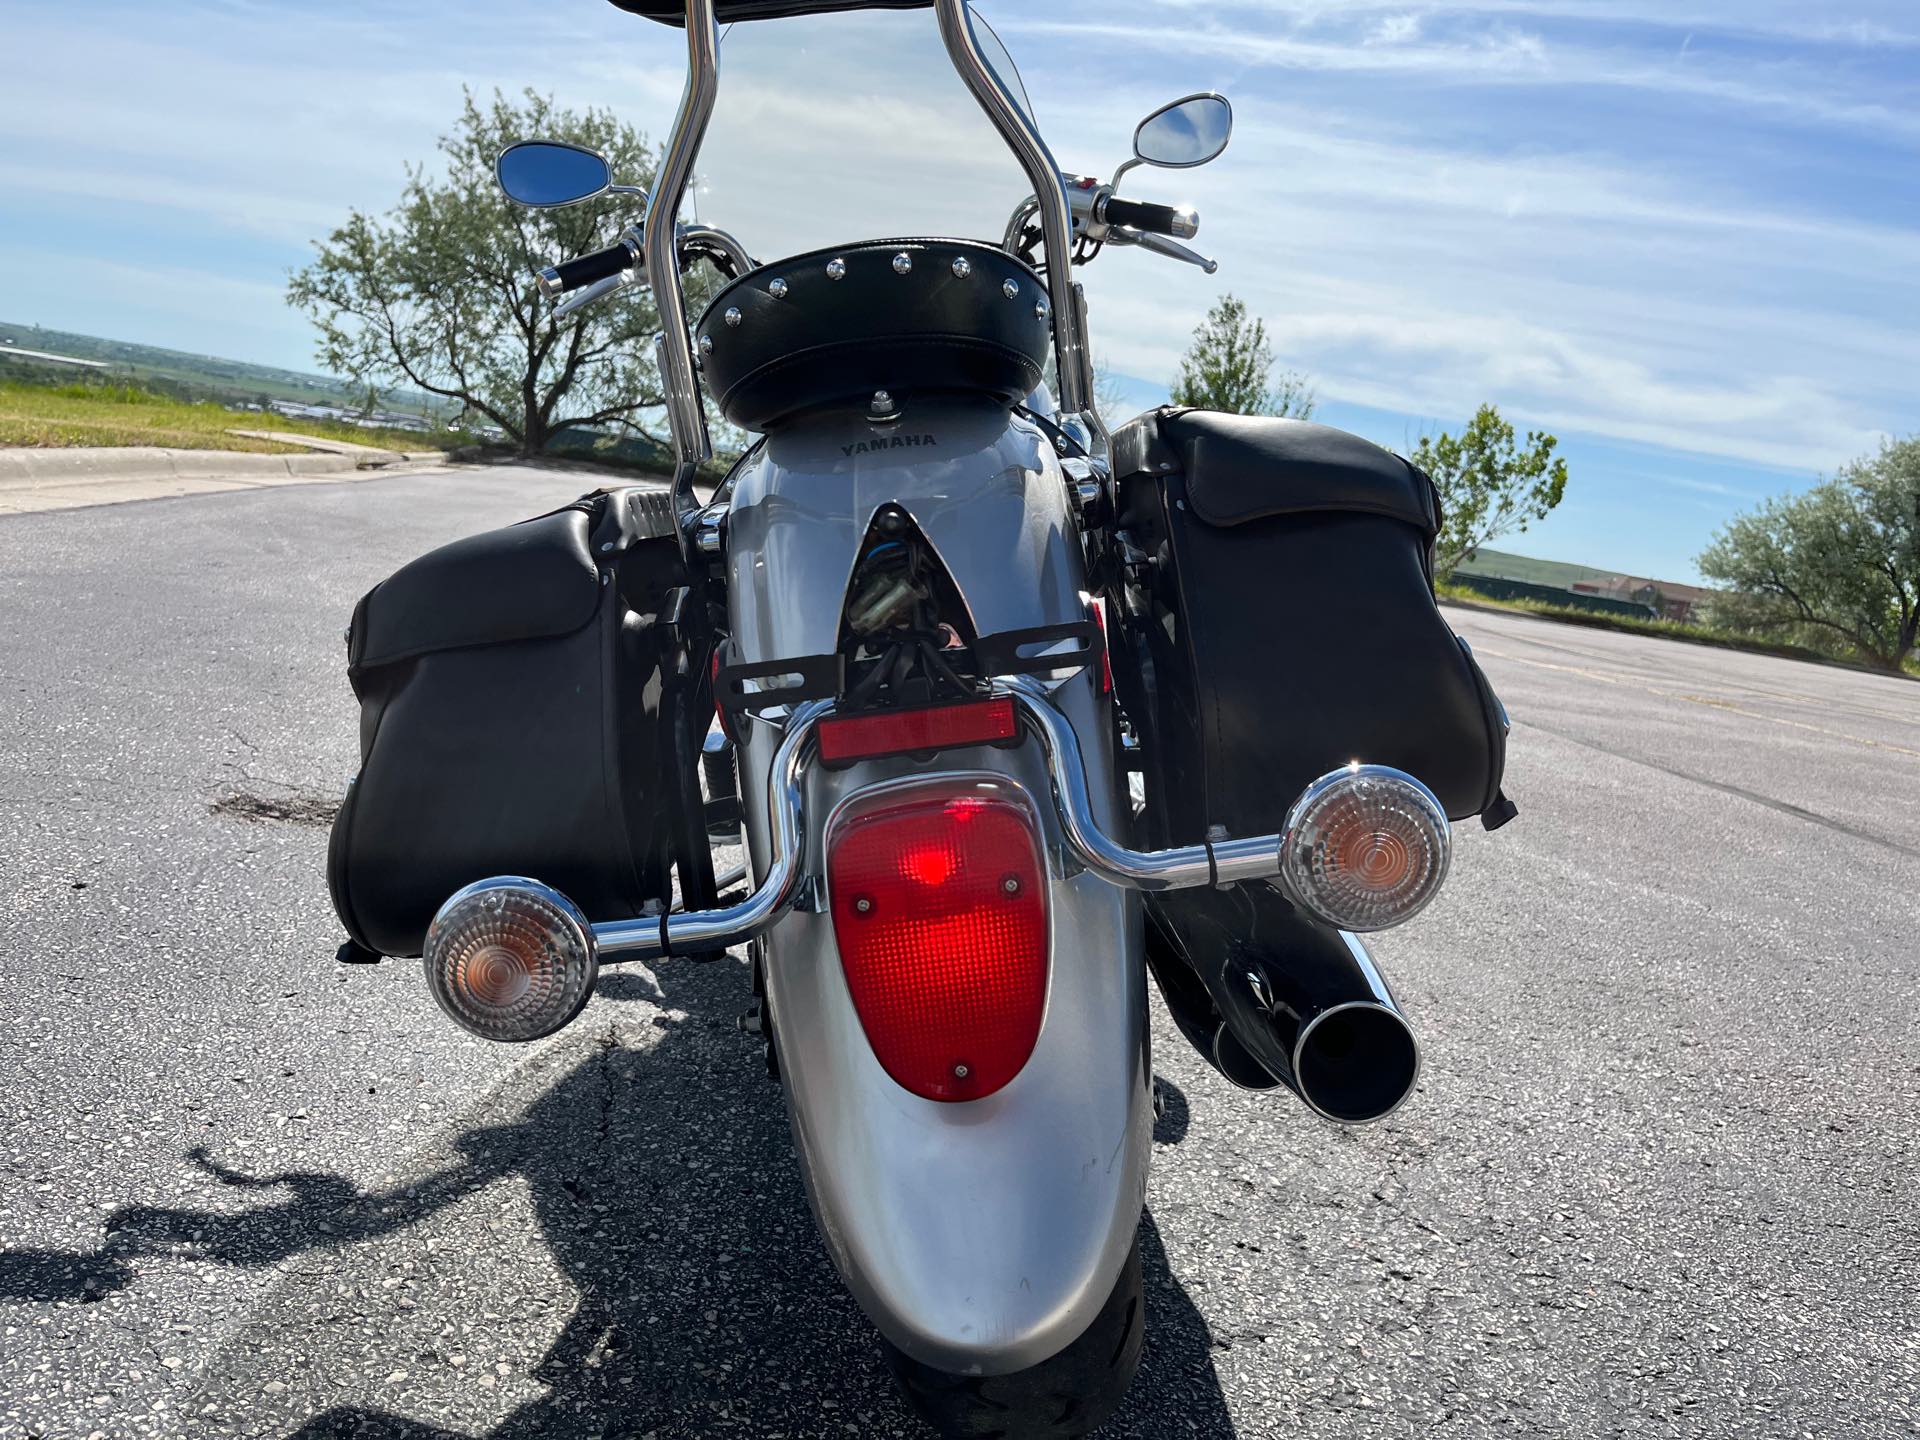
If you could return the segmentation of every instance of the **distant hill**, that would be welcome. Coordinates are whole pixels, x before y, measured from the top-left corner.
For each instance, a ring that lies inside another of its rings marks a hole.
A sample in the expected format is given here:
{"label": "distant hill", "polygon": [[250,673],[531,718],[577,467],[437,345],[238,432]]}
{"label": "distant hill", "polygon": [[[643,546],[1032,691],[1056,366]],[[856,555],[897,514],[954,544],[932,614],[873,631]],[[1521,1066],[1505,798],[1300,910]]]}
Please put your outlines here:
{"label": "distant hill", "polygon": [[1594,608],[1630,610],[1636,606],[1673,620],[1691,622],[1697,619],[1696,606],[1715,597],[1716,591],[1696,585],[1637,576],[1575,564],[1542,560],[1483,548],[1454,568],[1455,582],[1498,598],[1550,598],[1557,594]]}
{"label": "distant hill", "polygon": [[1482,547],[1456,567],[1457,572],[1549,586],[1562,589],[1572,589],[1575,584],[1600,584],[1624,573],[1575,564],[1536,559]]}
{"label": "distant hill", "polygon": [[[0,356],[9,346],[110,363],[120,379],[197,397],[232,402],[290,401],[313,405],[359,407],[365,394],[336,378],[61,331],[0,321]],[[379,396],[380,408],[416,414],[452,414],[445,402],[415,391],[388,391]]]}

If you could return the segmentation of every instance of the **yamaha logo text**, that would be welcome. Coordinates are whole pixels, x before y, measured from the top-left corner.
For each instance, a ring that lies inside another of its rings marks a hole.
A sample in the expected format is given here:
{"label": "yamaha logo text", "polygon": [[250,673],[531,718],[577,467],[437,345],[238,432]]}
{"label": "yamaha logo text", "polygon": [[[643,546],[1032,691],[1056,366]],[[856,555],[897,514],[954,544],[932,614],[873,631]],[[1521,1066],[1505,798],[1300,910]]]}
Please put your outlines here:
{"label": "yamaha logo text", "polygon": [[858,442],[842,447],[844,455],[850,457],[875,452],[907,448],[931,447],[936,444],[935,437],[929,435],[897,435],[890,437]]}

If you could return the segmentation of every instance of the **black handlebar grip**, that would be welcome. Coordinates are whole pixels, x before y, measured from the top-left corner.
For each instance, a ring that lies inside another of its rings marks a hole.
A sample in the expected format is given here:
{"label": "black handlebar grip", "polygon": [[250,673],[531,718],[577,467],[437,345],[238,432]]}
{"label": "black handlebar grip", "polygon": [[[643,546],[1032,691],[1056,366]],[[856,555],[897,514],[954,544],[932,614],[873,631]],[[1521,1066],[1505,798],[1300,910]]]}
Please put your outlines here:
{"label": "black handlebar grip", "polygon": [[1107,201],[1101,218],[1106,224],[1162,235],[1189,238],[1197,231],[1197,219],[1192,210],[1148,203],[1127,201],[1114,196]]}
{"label": "black handlebar grip", "polygon": [[619,274],[636,264],[634,253],[623,241],[606,248],[551,267],[541,273],[542,288],[551,296],[584,287]]}

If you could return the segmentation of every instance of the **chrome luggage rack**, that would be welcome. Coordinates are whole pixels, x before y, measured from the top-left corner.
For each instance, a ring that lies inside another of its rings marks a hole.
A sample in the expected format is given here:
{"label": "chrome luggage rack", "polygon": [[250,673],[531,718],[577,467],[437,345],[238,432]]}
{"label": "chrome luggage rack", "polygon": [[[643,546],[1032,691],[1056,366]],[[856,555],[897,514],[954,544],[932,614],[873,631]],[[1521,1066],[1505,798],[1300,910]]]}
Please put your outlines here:
{"label": "chrome luggage rack", "polygon": [[[1136,851],[1107,833],[1097,818],[1080,745],[1070,722],[1052,705],[1043,683],[1030,677],[1013,676],[995,682],[990,697],[1012,699],[1025,732],[1039,741],[1046,760],[1065,849],[1081,867],[1122,888],[1152,892],[1276,878],[1281,872],[1282,835],[1220,840],[1157,851]],[[740,944],[766,931],[794,907],[803,889],[805,848],[805,776],[816,754],[817,727],[837,709],[831,699],[799,702],[790,712],[768,779],[769,861],[764,875],[749,896],[733,906],[709,911],[684,911],[591,925],[593,942],[602,962],[641,961],[716,952]]]}

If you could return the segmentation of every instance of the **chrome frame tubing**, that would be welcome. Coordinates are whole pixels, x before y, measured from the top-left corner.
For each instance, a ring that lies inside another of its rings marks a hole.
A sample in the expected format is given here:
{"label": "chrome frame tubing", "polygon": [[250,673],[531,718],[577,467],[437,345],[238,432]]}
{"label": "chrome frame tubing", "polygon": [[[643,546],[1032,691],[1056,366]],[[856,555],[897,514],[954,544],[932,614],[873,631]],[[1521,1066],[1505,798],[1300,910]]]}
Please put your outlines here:
{"label": "chrome frame tubing", "polygon": [[[1065,852],[1082,867],[1118,887],[1153,892],[1275,878],[1280,872],[1281,835],[1236,840],[1221,839],[1162,851],[1135,851],[1105,833],[1097,818],[1081,748],[1072,726],[1051,702],[1043,685],[1029,677],[1013,677],[994,686],[994,695],[1013,699],[1028,731],[1039,740],[1049,771]],[[792,712],[769,776],[769,860],[766,874],[748,899],[723,910],[675,913],[593,925],[594,943],[602,961],[650,960],[694,953],[717,953],[765,932],[791,908],[801,895],[807,836],[805,826],[805,771],[814,754],[817,725],[835,710],[834,702],[822,700],[803,703]]]}
{"label": "chrome frame tubing", "polygon": [[1197,845],[1158,851],[1133,851],[1105,833],[1097,819],[1079,743],[1070,722],[1048,700],[1044,686],[1030,677],[1013,677],[995,688],[1015,699],[1029,731],[1040,740],[1052,777],[1055,805],[1069,852],[1087,869],[1118,886],[1147,892],[1230,884],[1242,881],[1277,877],[1280,872],[1280,834],[1238,840],[1210,839]]}
{"label": "chrome frame tubing", "polygon": [[1021,235],[1029,219],[1039,211],[1040,207],[1038,200],[1033,197],[1028,197],[1013,211],[1003,236],[1002,247],[1010,254],[1017,254]]}
{"label": "chrome frame tubing", "polygon": [[686,90],[657,174],[643,245],[645,269],[662,327],[656,343],[656,358],[665,392],[670,428],[680,468],[687,471],[713,455],[694,363],[685,296],[679,282],[677,221],[680,205],[713,112],[719,89],[719,39],[714,0],[685,0],[689,64]]}
{"label": "chrome frame tubing", "polygon": [[813,756],[818,721],[834,709],[830,700],[804,702],[793,710],[769,774],[769,863],[767,873],[746,900],[725,909],[701,912],[678,912],[592,926],[595,944],[601,959],[644,959],[699,953],[717,953],[759,935],[784,915],[799,898],[805,854],[805,766]]}
{"label": "chrome frame tubing", "polygon": [[966,0],[934,0],[943,40],[956,68],[985,113],[1014,152],[1033,185],[1041,216],[1044,245],[1048,259],[1048,281],[1063,411],[1084,416],[1093,413],[1089,357],[1080,327],[1071,266],[1071,226],[1068,196],[1060,169],[1043,139],[1002,88],[982,54],[968,22]]}
{"label": "chrome frame tubing", "polygon": [[[686,0],[689,70],[686,90],[655,181],[643,246],[646,273],[663,324],[656,351],[678,463],[687,472],[713,454],[696,372],[684,294],[679,285],[676,223],[679,207],[713,112],[719,89],[718,34],[714,0]],[[968,23],[966,0],[934,0],[942,36],[955,67],[1034,185],[1041,216],[1062,411],[1080,418],[1100,435],[1091,399],[1091,367],[1081,323],[1082,309],[1071,272],[1071,219],[1064,179],[1047,145],[993,76]]]}
{"label": "chrome frame tubing", "polygon": [[711,226],[682,224],[677,229],[678,246],[682,252],[692,251],[697,254],[704,248],[722,252],[734,269],[736,277],[758,267],[740,242],[728,232]]}

